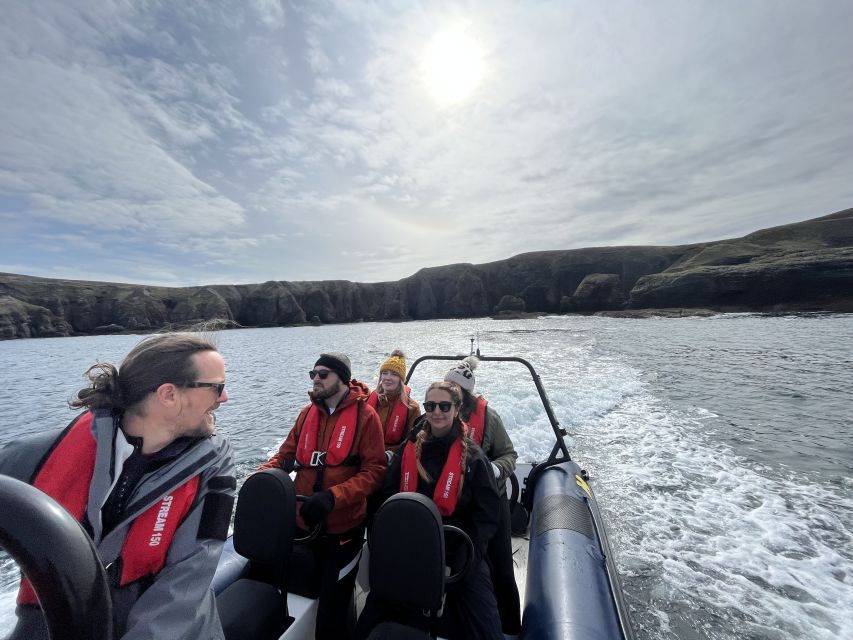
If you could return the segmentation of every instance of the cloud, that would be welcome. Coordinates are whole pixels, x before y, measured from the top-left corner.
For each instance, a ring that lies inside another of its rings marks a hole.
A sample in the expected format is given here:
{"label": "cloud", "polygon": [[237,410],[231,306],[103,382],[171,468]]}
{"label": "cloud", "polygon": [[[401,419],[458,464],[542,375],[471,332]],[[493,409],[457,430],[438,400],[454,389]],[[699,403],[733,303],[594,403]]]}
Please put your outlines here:
{"label": "cloud", "polygon": [[254,11],[263,25],[269,28],[281,29],[285,24],[285,11],[283,6],[281,0],[252,0],[251,5]]}
{"label": "cloud", "polygon": [[[154,4],[41,2],[29,8],[10,7],[0,29],[0,217],[15,236],[0,239],[8,264],[30,265],[27,272],[98,271],[95,244],[116,257],[102,266],[104,274],[196,283],[207,275],[220,281],[339,278],[393,280],[434,264],[489,261],[528,251],[602,245],[687,243],[716,239],[823,214],[851,205],[853,50],[846,27],[853,14],[846,4],[791,5],[778,12],[773,2],[752,2],[734,14],[715,3],[593,4],[486,2],[391,5],[326,2],[286,6],[275,0]],[[456,30],[478,46],[484,73],[468,95],[451,105],[435,102],[424,54],[438,33]],[[31,242],[35,249],[26,256],[13,243]]]}
{"label": "cloud", "polygon": [[[0,106],[0,135],[6,155],[0,186],[4,192],[29,199],[29,215],[92,228],[130,230],[155,237],[204,229],[211,233],[243,221],[245,212],[239,204],[217,193],[212,186],[196,176],[187,162],[181,160],[180,148],[196,144],[213,135],[212,127],[221,124],[199,113],[199,107],[182,111],[174,98],[191,74],[180,74],[154,63],[147,74],[138,74],[139,85],[132,85],[124,74],[138,71],[133,64],[105,66],[91,50],[82,50],[86,65],[58,57],[18,54],[13,47],[4,51],[4,63],[0,78],[0,93],[7,97]],[[194,85],[198,97],[215,87],[215,92],[223,92],[221,77],[214,85],[209,77],[202,76]],[[142,92],[145,85],[156,85],[150,94]],[[150,129],[157,127],[163,135],[159,137]],[[161,105],[170,105],[171,113]]]}

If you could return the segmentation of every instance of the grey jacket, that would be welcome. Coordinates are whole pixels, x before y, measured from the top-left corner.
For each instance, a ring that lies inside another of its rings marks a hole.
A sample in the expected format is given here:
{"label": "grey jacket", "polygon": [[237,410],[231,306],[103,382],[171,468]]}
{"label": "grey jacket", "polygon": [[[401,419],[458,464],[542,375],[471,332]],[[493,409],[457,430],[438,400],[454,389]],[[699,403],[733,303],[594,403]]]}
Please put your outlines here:
{"label": "grey jacket", "polygon": [[[86,514],[94,543],[106,568],[119,557],[124,540],[134,519],[193,476],[200,475],[198,490],[192,507],[176,531],[163,568],[151,579],[118,587],[118,572],[107,570],[113,601],[116,637],[125,640],[146,640],[165,638],[172,640],[218,640],[224,638],[217,611],[211,583],[227,533],[236,490],[235,469],[232,449],[228,440],[218,434],[199,440],[170,462],[142,477],[131,495],[121,521],[104,537],[102,529],[101,508],[132,449],[108,411],[97,411],[91,427],[98,446]],[[10,443],[0,451],[0,473],[31,482],[36,467],[61,432],[53,432]],[[10,640],[16,638],[39,639],[48,637],[40,610],[33,607],[18,607],[19,622]]]}

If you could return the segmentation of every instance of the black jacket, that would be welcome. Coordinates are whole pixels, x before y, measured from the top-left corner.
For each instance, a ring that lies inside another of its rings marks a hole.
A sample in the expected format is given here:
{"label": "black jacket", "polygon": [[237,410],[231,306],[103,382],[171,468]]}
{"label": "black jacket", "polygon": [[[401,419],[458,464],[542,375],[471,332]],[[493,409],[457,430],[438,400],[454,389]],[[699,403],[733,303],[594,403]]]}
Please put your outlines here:
{"label": "black jacket", "polygon": [[[471,441],[468,447],[467,466],[463,485],[454,513],[450,516],[443,518],[444,523],[458,526],[470,536],[478,559],[483,557],[487,545],[497,529],[500,508],[499,497],[491,465],[482,450]],[[434,482],[428,482],[419,476],[417,491],[432,500],[436,481],[440,475],[450,448],[456,438],[461,437],[461,424],[457,421],[447,435],[442,438],[428,437],[422,446],[421,463]],[[402,443],[391,461],[382,493],[385,499],[399,492],[402,456],[406,443]]]}

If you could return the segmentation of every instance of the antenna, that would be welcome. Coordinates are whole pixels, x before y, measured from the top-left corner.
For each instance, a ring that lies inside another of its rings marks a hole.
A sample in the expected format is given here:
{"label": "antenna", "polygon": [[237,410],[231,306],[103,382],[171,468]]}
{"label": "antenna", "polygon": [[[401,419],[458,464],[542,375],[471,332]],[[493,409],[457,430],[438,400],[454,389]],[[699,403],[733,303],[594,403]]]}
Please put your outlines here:
{"label": "antenna", "polygon": [[475,354],[474,345],[475,337],[472,336],[470,339],[471,344],[470,351],[469,355],[473,355]]}
{"label": "antenna", "polygon": [[480,357],[481,353],[480,354],[479,339],[479,330],[477,330],[475,336],[476,334],[477,346],[476,353],[477,357]]}

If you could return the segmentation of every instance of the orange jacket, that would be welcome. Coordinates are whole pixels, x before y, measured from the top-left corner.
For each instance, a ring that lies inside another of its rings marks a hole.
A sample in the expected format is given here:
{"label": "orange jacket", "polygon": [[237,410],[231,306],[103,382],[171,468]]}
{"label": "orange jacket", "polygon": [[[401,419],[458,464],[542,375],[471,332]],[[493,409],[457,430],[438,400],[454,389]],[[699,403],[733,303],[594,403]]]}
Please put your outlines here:
{"label": "orange jacket", "polygon": [[[414,422],[421,414],[420,404],[409,395],[408,409],[409,407],[408,416],[403,432],[402,436],[398,442],[390,442],[384,441],[384,446],[386,450],[396,450],[398,446],[410,436]],[[378,395],[378,405],[376,409],[383,429],[383,441],[387,422],[392,410],[397,401],[398,395],[391,399],[390,403],[384,395]]]}
{"label": "orange jacket", "polygon": [[[331,491],[335,499],[334,509],[326,518],[326,532],[333,534],[342,533],[362,523],[366,515],[367,498],[382,485],[387,465],[385,456],[383,432],[377,413],[367,405],[368,390],[367,386],[353,379],[349,384],[350,392],[331,415],[321,402],[323,417],[319,426],[317,441],[318,449],[326,449],[342,410],[354,403],[361,403],[358,409],[357,431],[349,456],[358,456],[358,465],[322,468],[322,489]],[[259,469],[289,466],[295,461],[297,444],[311,403],[302,409],[294,425],[276,454]],[[320,468],[299,468],[296,475],[295,488],[297,494],[308,496],[314,494],[314,487]],[[304,522],[299,516],[296,521],[300,527],[305,528]]]}

